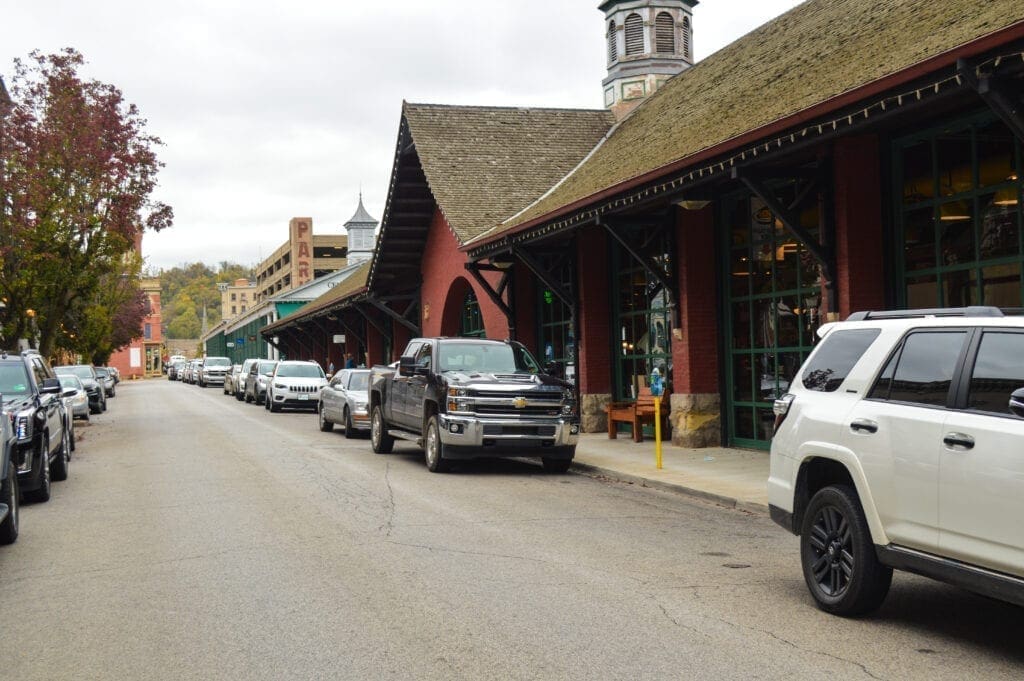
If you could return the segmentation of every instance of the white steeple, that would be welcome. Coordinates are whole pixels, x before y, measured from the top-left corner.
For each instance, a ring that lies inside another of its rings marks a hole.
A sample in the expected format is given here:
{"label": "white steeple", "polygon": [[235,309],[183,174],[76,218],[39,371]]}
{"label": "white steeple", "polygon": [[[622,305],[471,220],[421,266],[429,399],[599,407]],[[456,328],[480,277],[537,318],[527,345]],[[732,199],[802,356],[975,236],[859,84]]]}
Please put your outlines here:
{"label": "white steeple", "polygon": [[348,248],[347,259],[348,265],[369,260],[372,256],[376,239],[375,230],[378,225],[378,221],[368,214],[363,205],[361,191],[357,210],[350,220],[344,224],[348,235]]}

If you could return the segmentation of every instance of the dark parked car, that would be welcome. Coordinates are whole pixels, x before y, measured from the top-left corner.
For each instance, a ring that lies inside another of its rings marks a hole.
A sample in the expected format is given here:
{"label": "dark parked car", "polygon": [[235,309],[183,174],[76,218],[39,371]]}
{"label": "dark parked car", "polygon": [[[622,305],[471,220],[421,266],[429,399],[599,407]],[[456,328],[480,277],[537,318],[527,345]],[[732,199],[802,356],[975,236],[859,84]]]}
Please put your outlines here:
{"label": "dark parked car", "polygon": [[102,387],[94,367],[90,365],[62,365],[54,368],[55,374],[65,374],[77,376],[81,381],[87,392],[90,412],[94,414],[106,411],[106,393]]}
{"label": "dark parked car", "polygon": [[17,466],[14,460],[15,448],[15,443],[9,419],[0,418],[0,544],[10,544],[17,540],[19,529],[20,503],[20,491],[17,482]]}
{"label": "dark parked car", "polygon": [[69,416],[65,408],[60,382],[44,359],[37,352],[29,350],[18,354],[0,354],[0,394],[3,400],[3,413],[11,420],[16,441],[14,459],[18,469],[18,479],[21,492],[28,498],[40,501],[50,500],[50,481],[67,479],[71,450]]}

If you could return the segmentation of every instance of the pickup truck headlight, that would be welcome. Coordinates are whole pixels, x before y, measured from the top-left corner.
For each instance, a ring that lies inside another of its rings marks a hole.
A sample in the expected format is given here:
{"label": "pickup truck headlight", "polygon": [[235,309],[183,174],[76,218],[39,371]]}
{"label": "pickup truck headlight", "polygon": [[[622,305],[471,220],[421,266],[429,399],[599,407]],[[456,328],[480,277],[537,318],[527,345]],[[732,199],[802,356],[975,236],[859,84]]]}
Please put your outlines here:
{"label": "pickup truck headlight", "polygon": [[32,436],[31,420],[34,413],[32,410],[26,410],[16,414],[12,419],[12,422],[17,440],[22,441],[30,440]]}
{"label": "pickup truck headlight", "polygon": [[447,408],[449,412],[473,412],[474,402],[471,400],[463,398],[455,398],[449,397],[447,404]]}
{"label": "pickup truck headlight", "polygon": [[449,387],[448,390],[448,397],[464,397],[468,395],[468,389],[464,388]]}
{"label": "pickup truck headlight", "polygon": [[566,389],[563,392],[562,406],[561,411],[562,415],[568,416],[572,416],[576,414],[576,403],[574,390]]}

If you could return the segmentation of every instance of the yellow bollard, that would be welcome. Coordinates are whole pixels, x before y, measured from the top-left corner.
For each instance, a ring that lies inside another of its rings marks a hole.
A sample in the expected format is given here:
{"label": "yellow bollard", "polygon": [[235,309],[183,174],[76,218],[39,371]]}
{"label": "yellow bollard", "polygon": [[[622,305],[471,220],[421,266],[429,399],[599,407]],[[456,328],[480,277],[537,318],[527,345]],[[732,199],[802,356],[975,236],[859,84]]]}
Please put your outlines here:
{"label": "yellow bollard", "polygon": [[661,437],[660,414],[660,406],[661,400],[660,396],[654,396],[654,411],[655,415],[654,424],[655,429],[656,459],[656,466],[658,470],[662,469],[662,446]]}

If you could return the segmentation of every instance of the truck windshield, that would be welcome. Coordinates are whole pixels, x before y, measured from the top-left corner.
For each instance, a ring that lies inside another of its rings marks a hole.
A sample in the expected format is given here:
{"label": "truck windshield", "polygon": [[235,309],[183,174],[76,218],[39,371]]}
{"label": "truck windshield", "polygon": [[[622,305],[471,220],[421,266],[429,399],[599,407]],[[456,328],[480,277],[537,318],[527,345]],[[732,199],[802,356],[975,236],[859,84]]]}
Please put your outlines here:
{"label": "truck windshield", "polygon": [[540,369],[538,364],[526,349],[521,346],[495,343],[479,343],[453,342],[455,343],[443,343],[440,348],[440,372],[451,371],[486,373],[525,373],[534,374],[539,373]]}
{"label": "truck windshield", "polygon": [[204,365],[208,367],[217,366],[221,366],[226,367],[231,365],[230,359],[223,357],[207,357],[205,361]]}

